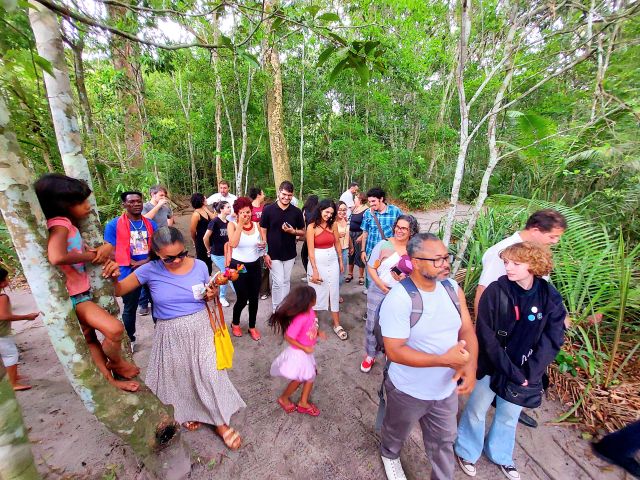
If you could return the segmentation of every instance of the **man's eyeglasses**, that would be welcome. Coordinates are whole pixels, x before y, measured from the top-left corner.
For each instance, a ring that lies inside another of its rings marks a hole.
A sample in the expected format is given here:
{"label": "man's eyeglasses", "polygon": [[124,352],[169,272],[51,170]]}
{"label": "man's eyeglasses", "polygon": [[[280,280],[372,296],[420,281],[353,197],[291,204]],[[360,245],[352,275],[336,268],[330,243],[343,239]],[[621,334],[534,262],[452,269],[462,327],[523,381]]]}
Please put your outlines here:
{"label": "man's eyeglasses", "polygon": [[165,264],[169,264],[173,263],[176,259],[182,259],[186,257],[188,255],[188,251],[184,249],[184,251],[176,255],[173,255],[162,258],[161,259]]}
{"label": "man's eyeglasses", "polygon": [[447,256],[439,258],[434,258],[416,257],[412,257],[410,258],[421,260],[430,261],[432,262],[434,267],[437,268],[442,267],[446,261],[449,265],[453,263],[454,255],[452,254],[448,254]]}

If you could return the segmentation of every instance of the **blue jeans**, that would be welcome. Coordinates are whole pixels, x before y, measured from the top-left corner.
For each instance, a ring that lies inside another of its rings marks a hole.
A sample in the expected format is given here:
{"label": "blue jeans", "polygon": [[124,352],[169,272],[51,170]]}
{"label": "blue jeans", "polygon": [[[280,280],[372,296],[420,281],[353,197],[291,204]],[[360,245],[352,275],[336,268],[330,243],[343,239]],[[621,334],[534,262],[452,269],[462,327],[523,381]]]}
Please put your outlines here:
{"label": "blue jeans", "polygon": [[146,285],[142,287],[142,288],[138,302],[138,306],[141,308],[148,308],[149,306],[150,298],[150,294],[147,286]]}
{"label": "blue jeans", "polygon": [[137,311],[139,298],[143,287],[139,287],[122,296],[123,304],[123,308],[122,317],[126,332],[131,342],[136,340],[135,334],[136,330],[136,313]]}
{"label": "blue jeans", "polygon": [[[221,272],[225,272],[225,259],[224,255],[217,256],[212,254],[211,259],[216,266]],[[220,298],[224,298],[226,299],[225,295],[229,285],[233,290],[234,288],[232,282],[227,283],[229,284],[221,285],[219,290]]]}
{"label": "blue jeans", "polygon": [[[490,376],[487,375],[478,381],[464,409],[458,425],[458,436],[454,446],[455,454],[464,459],[473,463],[477,462],[483,450],[490,461],[499,465],[514,465],[513,456],[516,428],[522,407],[508,402],[499,397],[490,389]],[[487,436],[485,440],[485,428],[486,414],[495,396],[496,398],[496,406],[494,418]]]}

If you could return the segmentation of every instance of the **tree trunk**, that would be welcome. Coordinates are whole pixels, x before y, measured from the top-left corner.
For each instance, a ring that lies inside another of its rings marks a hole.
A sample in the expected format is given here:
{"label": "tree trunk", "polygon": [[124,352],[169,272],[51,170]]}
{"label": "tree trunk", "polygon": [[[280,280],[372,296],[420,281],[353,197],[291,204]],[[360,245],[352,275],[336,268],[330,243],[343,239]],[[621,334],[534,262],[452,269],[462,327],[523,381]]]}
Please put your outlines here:
{"label": "tree trunk", "polygon": [[[222,91],[222,86],[218,75],[216,73],[215,92],[216,103],[215,116],[216,148],[215,159],[215,169],[217,181],[216,185],[223,179],[222,168],[221,150],[222,148],[222,123],[221,119],[222,109],[221,101]],[[218,26],[220,9],[215,10],[212,23],[214,37],[213,42],[214,45],[218,45],[220,40],[220,32]],[[214,72],[218,72],[219,56],[218,49],[213,49],[211,55]]]}
{"label": "tree trunk", "polygon": [[303,31],[303,45],[301,67],[302,68],[301,75],[301,98],[299,115],[300,129],[300,144],[299,151],[300,173],[300,180],[299,195],[302,200],[303,198],[304,176],[304,155],[303,157],[304,149],[304,112],[305,90],[305,72],[306,50],[306,39]]}
{"label": "tree trunk", "polygon": [[[282,86],[282,76],[278,50],[274,43],[272,28],[273,22],[270,18],[266,22],[265,38],[263,42],[263,65],[267,77],[265,90],[267,107],[267,118],[270,148],[276,190],[282,181],[291,180],[291,172],[287,144],[284,132],[284,110]],[[263,4],[266,16],[270,14],[277,6],[278,0],[265,0]]]}
{"label": "tree trunk", "polygon": [[[144,135],[144,110],[142,90],[143,86],[138,59],[138,54],[136,45],[113,34],[110,40],[112,59],[115,70],[122,73],[122,80],[118,89],[118,94],[120,102],[124,108],[123,121],[125,136],[125,141],[128,163],[131,167],[140,168],[144,165],[143,151]],[[123,7],[110,4],[106,6],[107,13],[112,23],[137,21],[130,19],[136,17],[127,15],[127,10]]]}
{"label": "tree trunk", "polygon": [[458,92],[460,116],[460,142],[457,162],[451,192],[449,210],[444,230],[443,241],[445,245],[449,244],[459,196],[459,192],[463,177],[465,162],[470,139],[469,134],[469,108],[467,104],[464,83],[464,72],[468,49],[468,44],[471,26],[470,14],[471,0],[461,0],[460,27],[460,37],[458,45],[458,64],[456,70],[455,79]]}
{"label": "tree trunk", "polygon": [[[54,75],[43,72],[52,119],[63,166],[67,175],[85,180],[92,189],[92,183],[87,162],[82,150],[81,137],[74,109],[72,91],[58,22],[53,13],[44,7],[29,10],[29,17],[39,55],[51,63]],[[119,315],[119,308],[114,300],[112,286],[104,281],[101,275],[101,268],[88,264],[92,288],[93,300],[114,315]],[[84,239],[90,247],[94,248],[104,243],[94,195],[88,199],[92,207],[91,215],[81,223],[81,229]]]}
{"label": "tree trunk", "polygon": [[248,147],[248,131],[247,127],[248,122],[247,115],[252,86],[253,72],[252,68],[248,66],[246,90],[243,95],[241,86],[237,70],[236,59],[234,56],[234,74],[236,82],[236,87],[238,91],[239,102],[241,111],[241,149],[235,181],[236,185],[236,191],[238,195],[246,193],[247,187],[246,183],[243,184],[243,176],[247,160],[246,156]]}
{"label": "tree trunk", "polygon": [[192,124],[190,116],[191,110],[191,83],[187,81],[187,89],[186,98],[184,93],[181,75],[178,72],[178,80],[172,75],[175,90],[181,105],[187,126],[186,130],[187,136],[187,145],[189,153],[191,177],[191,188],[193,192],[198,191],[197,176],[193,138]]}
{"label": "tree trunk", "polygon": [[[136,454],[149,470],[161,478],[185,478],[190,469],[190,460],[179,434],[179,425],[174,422],[171,406],[165,406],[142,384],[138,393],[127,393],[112,386],[98,370],[93,362],[70,299],[61,273],[46,261],[47,233],[43,214],[32,186],[33,174],[26,166],[26,161],[20,152],[16,136],[9,128],[10,115],[3,98],[0,98],[0,208],[31,290],[39,294],[34,295],[38,309],[44,314],[44,323],[55,351],[72,386],[88,410],[92,413],[110,430],[131,446]],[[175,456],[171,461],[163,457],[168,454]]]}
{"label": "tree trunk", "polygon": [[0,412],[3,412],[0,416],[0,477],[4,480],[39,480],[41,477],[37,470],[31,450],[27,434],[27,429],[24,423],[20,407],[12,387],[8,380],[3,362],[0,358]]}

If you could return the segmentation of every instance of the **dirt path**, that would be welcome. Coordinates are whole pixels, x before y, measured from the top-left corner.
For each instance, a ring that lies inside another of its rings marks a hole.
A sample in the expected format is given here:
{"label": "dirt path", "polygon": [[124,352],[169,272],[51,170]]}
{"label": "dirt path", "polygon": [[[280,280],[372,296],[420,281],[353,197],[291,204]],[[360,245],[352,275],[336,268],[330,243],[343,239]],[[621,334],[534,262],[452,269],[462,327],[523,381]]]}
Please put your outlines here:
{"label": "dirt path", "polygon": [[[350,340],[343,342],[331,333],[328,340],[318,345],[316,357],[320,371],[312,397],[323,413],[317,418],[284,413],[274,401],[286,382],[269,376],[270,363],[284,346],[281,338],[274,335],[265,325],[270,311],[270,299],[260,301],[258,323],[264,338],[256,344],[246,335],[234,341],[236,353],[230,377],[249,407],[233,416],[233,425],[244,437],[244,447],[238,452],[229,452],[209,427],[183,434],[193,452],[192,479],[228,478],[241,479],[384,479],[384,473],[378,454],[379,441],[373,427],[378,403],[377,392],[381,379],[381,368],[376,364],[369,375],[359,372],[364,334],[363,314],[366,298],[357,282],[343,288],[342,323],[349,332]],[[145,479],[130,449],[88,413],[72,390],[55,355],[42,322],[38,320],[33,322],[15,322],[16,339],[22,351],[21,371],[36,388],[19,394],[18,399],[22,407],[40,472],[48,479]],[[560,406],[551,400],[532,413],[543,424],[539,429],[518,428],[515,458],[523,479],[622,479],[625,475],[593,457],[577,429],[545,424],[560,412]],[[420,432],[416,427],[404,448],[401,457],[409,479],[428,478],[429,466],[424,454]],[[152,342],[153,328],[150,317],[138,317],[138,335],[140,349],[135,354],[136,361],[145,371]],[[34,311],[32,295],[22,291],[9,292],[17,312]],[[483,459],[478,464],[478,480],[501,478],[498,468]],[[292,275],[293,283],[299,283],[303,273],[299,260]],[[424,229],[429,218],[437,219],[437,214],[419,214]],[[183,229],[188,223],[188,216],[180,216],[177,224]],[[328,318],[321,317],[321,327],[330,333]],[[468,478],[457,469],[455,479]],[[240,324],[246,329],[246,310]],[[231,317],[231,308],[226,308],[225,315]]]}

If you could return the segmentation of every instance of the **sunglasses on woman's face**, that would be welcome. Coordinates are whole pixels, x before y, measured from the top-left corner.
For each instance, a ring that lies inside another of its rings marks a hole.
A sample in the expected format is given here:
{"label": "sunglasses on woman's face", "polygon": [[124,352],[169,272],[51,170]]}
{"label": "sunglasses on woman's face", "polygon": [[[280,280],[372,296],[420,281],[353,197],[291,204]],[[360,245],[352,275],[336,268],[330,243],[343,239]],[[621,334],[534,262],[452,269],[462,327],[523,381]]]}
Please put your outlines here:
{"label": "sunglasses on woman's face", "polygon": [[169,264],[173,263],[176,259],[181,259],[185,258],[188,254],[188,251],[184,250],[184,251],[176,255],[173,255],[162,258],[161,259],[165,264]]}

